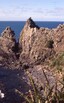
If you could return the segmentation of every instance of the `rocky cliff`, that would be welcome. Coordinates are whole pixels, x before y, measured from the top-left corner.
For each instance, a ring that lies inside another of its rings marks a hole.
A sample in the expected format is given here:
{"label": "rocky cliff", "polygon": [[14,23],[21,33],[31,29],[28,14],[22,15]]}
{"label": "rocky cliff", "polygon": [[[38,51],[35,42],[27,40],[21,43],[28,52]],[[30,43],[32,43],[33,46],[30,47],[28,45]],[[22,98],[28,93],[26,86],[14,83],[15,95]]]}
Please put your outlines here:
{"label": "rocky cliff", "polygon": [[64,25],[60,25],[56,28],[50,29],[41,27],[41,28],[35,24],[35,23],[30,17],[26,22],[26,23],[22,31],[21,32],[19,39],[19,43],[16,43],[15,36],[14,36],[15,34],[13,30],[12,31],[10,27],[7,27],[2,33],[0,37],[0,59],[1,63],[3,58],[4,62],[6,58],[7,61],[10,61],[11,59],[11,63],[13,60],[13,63],[15,58],[15,62],[18,58],[18,61],[22,63],[37,64],[41,64],[43,62],[52,58],[56,55],[61,52],[64,52]]}
{"label": "rocky cliff", "polygon": [[[44,89],[41,87],[47,87],[47,91],[48,89],[47,84],[49,84],[49,86],[52,86],[53,91],[58,89],[62,91],[64,86],[62,87],[63,81],[64,83],[64,25],[60,25],[56,28],[50,29],[41,27],[41,28],[36,25],[34,21],[30,18],[29,18],[26,23],[22,31],[21,32],[19,39],[19,42],[17,43],[15,38],[15,34],[13,30],[9,27],[6,28],[2,33],[0,37],[0,90],[2,90],[5,95],[5,98],[1,100],[4,101],[1,103],[12,103],[17,102],[15,103],[19,103],[23,100],[18,99],[18,95],[16,95],[15,90],[16,88],[24,93],[28,92],[28,91],[30,87],[28,81],[28,76],[26,76],[26,72],[25,69],[29,69],[28,70],[31,74],[32,77],[34,81],[41,93],[43,93],[42,89]],[[16,70],[11,70],[14,69]],[[62,88],[61,90],[61,86]],[[2,68],[3,67],[5,68]],[[12,101],[14,102],[11,102]]]}
{"label": "rocky cliff", "polygon": [[10,64],[16,59],[15,55],[14,50],[16,43],[15,36],[14,38],[15,33],[14,32],[10,27],[6,27],[6,29],[1,33],[0,40],[0,64],[4,65],[8,65],[8,62]]}
{"label": "rocky cliff", "polygon": [[26,23],[20,35],[19,44],[21,48],[20,50],[21,52],[20,57],[20,61],[27,62],[36,63],[40,63],[46,60],[47,59],[52,57],[59,52],[63,52],[64,50],[64,25],[60,25],[56,28],[52,29],[44,28],[43,27],[41,28],[37,26],[31,18],[29,18]]}
{"label": "rocky cliff", "polygon": [[36,63],[40,63],[40,62],[45,60],[47,58],[53,54],[54,50],[52,49],[53,47],[53,43],[51,48],[50,49],[47,45],[48,41],[52,41],[53,42],[52,38],[51,37],[51,33],[50,32],[51,30],[47,28],[39,28],[34,22],[31,18],[29,18],[26,23],[20,35],[19,44],[21,48],[20,61],[24,60],[25,62],[28,61],[26,62]]}

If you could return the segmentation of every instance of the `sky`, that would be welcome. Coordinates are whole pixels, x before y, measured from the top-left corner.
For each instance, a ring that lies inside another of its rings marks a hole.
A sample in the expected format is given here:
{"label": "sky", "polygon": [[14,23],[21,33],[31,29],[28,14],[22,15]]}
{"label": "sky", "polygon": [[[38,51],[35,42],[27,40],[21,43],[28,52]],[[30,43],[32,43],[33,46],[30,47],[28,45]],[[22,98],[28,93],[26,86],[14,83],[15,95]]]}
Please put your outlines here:
{"label": "sky", "polygon": [[38,21],[64,21],[64,0],[0,0],[0,21],[24,21],[26,20],[30,17],[32,17],[33,20]]}

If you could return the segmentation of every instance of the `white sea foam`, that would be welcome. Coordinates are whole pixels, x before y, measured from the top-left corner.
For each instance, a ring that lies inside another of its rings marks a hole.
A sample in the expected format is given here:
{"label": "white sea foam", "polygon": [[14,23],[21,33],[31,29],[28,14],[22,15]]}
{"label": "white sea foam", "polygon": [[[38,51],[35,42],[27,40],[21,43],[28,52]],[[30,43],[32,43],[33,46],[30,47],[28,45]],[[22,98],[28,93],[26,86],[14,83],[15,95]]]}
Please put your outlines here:
{"label": "white sea foam", "polygon": [[1,99],[5,97],[4,93],[2,93],[1,89],[0,92],[0,97]]}

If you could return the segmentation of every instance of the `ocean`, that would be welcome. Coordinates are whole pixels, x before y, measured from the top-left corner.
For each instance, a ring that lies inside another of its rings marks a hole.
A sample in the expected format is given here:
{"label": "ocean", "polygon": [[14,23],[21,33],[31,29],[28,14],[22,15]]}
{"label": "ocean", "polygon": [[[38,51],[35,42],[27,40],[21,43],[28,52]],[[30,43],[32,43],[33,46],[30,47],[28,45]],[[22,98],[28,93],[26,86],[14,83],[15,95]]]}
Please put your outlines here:
{"label": "ocean", "polygon": [[[9,26],[13,29],[11,30],[14,30],[16,39],[18,40],[20,33],[23,28],[25,24],[25,21],[0,21],[0,35],[4,29],[8,26]],[[52,28],[56,28],[59,24],[63,24],[64,22],[57,22],[55,21],[56,22],[49,21],[51,22],[47,21],[49,22],[45,21],[36,21],[35,23],[40,27]]]}

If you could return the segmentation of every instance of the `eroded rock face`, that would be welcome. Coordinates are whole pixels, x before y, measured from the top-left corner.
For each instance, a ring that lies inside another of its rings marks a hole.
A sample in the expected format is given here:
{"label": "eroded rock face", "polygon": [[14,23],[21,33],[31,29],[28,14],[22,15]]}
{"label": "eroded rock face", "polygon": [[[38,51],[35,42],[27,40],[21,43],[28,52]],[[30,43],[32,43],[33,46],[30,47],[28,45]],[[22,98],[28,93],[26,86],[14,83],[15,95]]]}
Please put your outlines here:
{"label": "eroded rock face", "polygon": [[54,47],[55,51],[59,53],[60,52],[64,52],[64,24],[62,25],[60,24],[57,28],[53,29],[54,33],[53,31],[53,38],[52,36],[54,43]]}
{"label": "eroded rock face", "polygon": [[32,19],[30,18],[29,18],[26,23],[20,35],[19,43],[21,48],[20,61],[23,61],[24,59],[24,62],[30,62],[34,63],[35,62],[39,62],[43,61],[48,57],[52,55],[52,51],[54,50],[52,50],[46,46],[49,39],[50,41],[51,37],[50,35],[52,34],[48,33],[51,31],[47,28],[46,29],[44,28],[40,28],[37,26],[36,25]]}
{"label": "eroded rock face", "polygon": [[0,48],[6,52],[7,53],[12,52],[12,48],[14,47],[16,42],[14,36],[14,34],[15,36],[14,31],[12,31],[10,27],[7,27],[2,33],[0,39]]}
{"label": "eroded rock face", "polygon": [[[10,27],[7,27],[2,33],[0,37],[0,61],[3,60],[7,59],[6,60],[6,62],[9,58],[10,59],[12,63],[12,58],[14,62],[14,58],[16,61],[17,57],[19,61],[23,63],[28,63],[32,64],[30,63],[34,64],[32,63],[36,64],[40,64],[41,62],[45,62],[44,61],[54,57],[57,54],[61,52],[64,52],[64,25],[59,25],[57,28],[51,29],[41,27],[41,28],[36,25],[34,21],[30,18],[29,18],[26,23],[20,35],[19,42],[20,43],[16,43],[15,37],[13,36],[15,35],[13,29],[12,31]],[[20,48],[20,52],[19,50]]]}
{"label": "eroded rock face", "polygon": [[28,57],[29,59],[30,52],[34,42],[37,36],[36,31],[40,30],[39,29],[39,27],[35,24],[31,18],[29,18],[26,23],[23,30],[22,31],[20,35],[19,44],[19,45],[21,49],[20,51],[22,52],[20,56],[20,61],[22,59],[23,60],[24,58],[25,62]]}
{"label": "eroded rock face", "polygon": [[[7,64],[9,61],[10,63],[14,61],[12,60],[16,58],[15,56],[15,52],[14,54],[13,48],[15,47],[16,41],[14,35],[15,35],[13,29],[12,31],[10,27],[7,27],[2,33],[0,37],[0,62],[3,62],[3,64],[6,60]],[[11,61],[10,62],[10,60],[11,60]],[[8,61],[8,62],[7,63],[7,61]]]}
{"label": "eroded rock face", "polygon": [[46,59],[51,57],[52,56],[53,56],[58,53],[63,52],[64,52],[64,25],[60,25],[56,28],[51,29],[45,28],[39,28],[34,22],[31,18],[29,18],[26,23],[20,35],[19,44],[21,49],[20,50],[21,54],[20,55],[20,61],[23,61],[24,59],[24,62],[34,62],[32,63],[37,62],[37,63],[40,62],[41,64],[41,61],[45,61]]}

